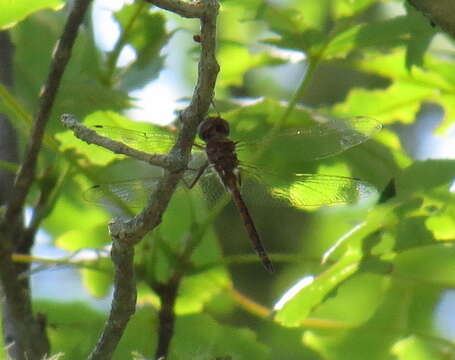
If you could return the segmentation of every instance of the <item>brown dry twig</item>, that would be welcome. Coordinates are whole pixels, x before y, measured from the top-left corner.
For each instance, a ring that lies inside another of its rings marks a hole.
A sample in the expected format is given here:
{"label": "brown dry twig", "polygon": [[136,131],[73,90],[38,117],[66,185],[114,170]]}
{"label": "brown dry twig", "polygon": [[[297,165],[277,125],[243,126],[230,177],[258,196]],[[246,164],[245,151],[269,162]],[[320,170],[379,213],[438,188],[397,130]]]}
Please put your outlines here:
{"label": "brown dry twig", "polygon": [[137,215],[130,219],[114,218],[109,225],[109,230],[113,241],[112,256],[114,264],[115,277],[114,282],[114,297],[109,317],[104,328],[103,333],[89,359],[110,359],[117,345],[130,318],[134,313],[136,302],[136,292],[133,268],[134,245],[138,243],[146,234],[157,226],[161,221],[162,216],[183,174],[182,169],[186,169],[198,125],[208,112],[213,97],[215,84],[219,68],[215,55],[216,41],[216,21],[218,13],[219,5],[217,0],[206,0],[190,3],[177,0],[148,0],[150,3],[188,18],[199,18],[201,23],[201,33],[202,37],[200,58],[198,66],[198,80],[189,106],[182,112],[181,117],[183,125],[175,144],[169,155],[168,159],[172,159],[168,170],[149,199],[147,206]]}

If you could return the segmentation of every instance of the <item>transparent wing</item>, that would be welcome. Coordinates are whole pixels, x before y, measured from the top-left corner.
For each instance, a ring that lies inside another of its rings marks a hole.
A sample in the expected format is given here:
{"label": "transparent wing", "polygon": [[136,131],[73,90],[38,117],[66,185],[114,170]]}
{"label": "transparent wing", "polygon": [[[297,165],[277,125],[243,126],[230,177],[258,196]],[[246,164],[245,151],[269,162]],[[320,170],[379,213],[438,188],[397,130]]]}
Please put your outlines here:
{"label": "transparent wing", "polygon": [[[338,176],[318,174],[295,174],[291,177],[287,177],[285,181],[277,176],[263,173],[259,174],[249,171],[241,171],[242,185],[242,193],[249,204],[259,204],[287,206],[301,210],[313,207],[357,204],[377,196],[377,189],[369,183],[353,178]],[[139,208],[145,205],[150,195],[157,185],[160,179],[159,177],[146,178],[100,184],[94,186],[85,191],[83,195],[85,200],[99,205],[120,208],[125,205],[134,208]],[[226,191],[219,180],[217,175],[212,171],[208,171],[200,180],[195,189],[206,198],[212,206]]]}
{"label": "transparent wing", "polygon": [[94,203],[98,205],[106,206],[121,207],[121,205],[126,205],[134,208],[143,207],[146,203],[151,193],[156,187],[160,179],[159,177],[146,178],[114,182],[106,183],[95,185],[88,189],[83,193],[83,197],[86,201]]}
{"label": "transparent wing", "polygon": [[277,174],[273,174],[263,171],[259,172],[249,167],[247,171],[242,171],[242,192],[249,203],[256,204],[286,206],[298,209],[302,209],[326,206],[349,205],[360,203],[366,200],[374,198],[377,194],[376,188],[372,185],[359,179],[340,176],[317,174],[294,174],[285,178],[281,177]]}
{"label": "transparent wing", "polygon": [[123,143],[133,148],[150,153],[165,153],[169,151],[175,142],[175,135],[166,131],[157,129],[153,132],[146,132],[133,130],[110,126],[100,125],[89,126],[99,134],[109,138]]}
{"label": "transparent wing", "polygon": [[358,203],[371,198],[378,193],[374,186],[358,179],[339,176],[316,174],[295,174],[291,182],[286,186],[282,186],[270,187],[270,192],[273,197],[286,202],[291,206],[297,208],[344,205],[345,204],[350,205]]}
{"label": "transparent wing", "polygon": [[358,116],[345,119],[319,118],[317,123],[309,127],[301,128],[295,128],[283,130],[269,138],[251,141],[239,142],[237,149],[240,157],[245,153],[255,153],[263,150],[264,146],[267,146],[274,151],[284,150],[290,156],[294,156],[306,161],[320,159],[338,154],[345,150],[362,143],[366,141],[379,131],[383,125],[376,120],[369,117]]}
{"label": "transparent wing", "polygon": [[[354,178],[340,176],[319,174],[294,174],[285,177],[253,167],[242,168],[240,172],[241,184],[241,192],[249,204],[260,204],[270,206],[284,206],[303,210],[309,208],[325,206],[354,205],[376,197],[378,193],[374,186],[364,181]],[[213,169],[205,172],[199,181],[198,186],[202,191],[210,204],[214,204],[226,192],[217,175]]]}

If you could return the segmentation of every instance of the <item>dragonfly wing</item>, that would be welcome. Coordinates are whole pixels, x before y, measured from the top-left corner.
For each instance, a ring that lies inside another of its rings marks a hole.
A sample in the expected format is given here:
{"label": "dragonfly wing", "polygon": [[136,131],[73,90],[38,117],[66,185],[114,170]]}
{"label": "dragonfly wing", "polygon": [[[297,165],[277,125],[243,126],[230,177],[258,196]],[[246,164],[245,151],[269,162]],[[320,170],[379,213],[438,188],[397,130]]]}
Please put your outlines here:
{"label": "dragonfly wing", "polygon": [[282,151],[286,153],[284,156],[293,156],[305,161],[320,159],[338,154],[345,150],[362,143],[369,139],[381,129],[381,124],[373,118],[367,117],[359,116],[346,119],[329,119],[323,118],[317,123],[309,127],[286,129],[279,132],[268,139],[266,138],[259,141],[248,141],[244,143],[240,142],[237,148],[240,154],[247,152],[254,153],[264,150],[264,147],[268,147],[273,151]]}
{"label": "dragonfly wing", "polygon": [[375,196],[378,193],[374,186],[358,179],[339,176],[316,174],[295,174],[293,179],[286,186],[270,186],[270,192],[272,196],[296,208],[301,208],[325,206],[347,205],[359,203]]}
{"label": "dragonfly wing", "polygon": [[155,189],[159,181],[160,177],[150,177],[152,178],[139,179],[115,182],[94,185],[83,193],[83,196],[86,201],[95,203],[99,205],[119,207],[126,206],[135,208],[144,206],[153,190]]}
{"label": "dragonfly wing", "polygon": [[98,133],[98,134],[123,143],[133,148],[150,153],[165,153],[169,151],[175,142],[175,135],[173,134],[157,128],[152,132],[146,132],[120,128],[121,127],[117,127],[102,125],[93,125],[89,127]]}

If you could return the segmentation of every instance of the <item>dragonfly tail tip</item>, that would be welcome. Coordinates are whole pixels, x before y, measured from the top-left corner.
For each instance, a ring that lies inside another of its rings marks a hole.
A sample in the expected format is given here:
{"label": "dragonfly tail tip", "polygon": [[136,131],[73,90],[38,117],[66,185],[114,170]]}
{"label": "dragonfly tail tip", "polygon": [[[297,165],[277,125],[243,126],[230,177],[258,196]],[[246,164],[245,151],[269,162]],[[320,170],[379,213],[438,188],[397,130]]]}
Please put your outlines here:
{"label": "dragonfly tail tip", "polygon": [[266,270],[271,274],[275,273],[275,271],[274,267],[272,263],[268,258],[266,261],[263,261],[263,264]]}

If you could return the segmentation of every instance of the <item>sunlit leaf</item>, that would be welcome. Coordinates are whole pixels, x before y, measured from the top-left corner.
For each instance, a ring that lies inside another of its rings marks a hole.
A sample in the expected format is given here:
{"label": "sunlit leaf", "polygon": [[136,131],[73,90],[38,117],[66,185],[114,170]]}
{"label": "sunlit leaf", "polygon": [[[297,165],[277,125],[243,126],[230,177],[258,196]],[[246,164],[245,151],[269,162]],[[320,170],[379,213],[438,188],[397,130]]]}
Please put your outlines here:
{"label": "sunlit leaf", "polygon": [[377,1],[375,0],[358,0],[354,1],[350,0],[343,0],[334,2],[334,12],[335,16],[340,17],[351,16],[363,11],[371,5]]}
{"label": "sunlit leaf", "polygon": [[349,250],[344,254],[342,258],[323,273],[314,279],[314,281],[302,289],[295,296],[285,303],[281,309],[277,310],[275,319],[281,324],[285,326],[298,326],[303,324],[303,322],[308,316],[315,306],[321,303],[325,297],[339,285],[357,271],[361,257],[361,251]]}
{"label": "sunlit leaf", "polygon": [[410,336],[396,343],[393,348],[392,351],[397,357],[398,360],[438,360],[443,358],[446,354],[445,347],[441,342],[440,347],[436,342],[417,336]]}
{"label": "sunlit leaf", "polygon": [[24,0],[16,0],[12,1],[4,1],[0,2],[0,28],[5,29],[14,26],[15,24],[31,14],[35,12],[43,9],[50,8],[56,10],[60,9],[65,3],[61,0],[39,0],[31,2]]}
{"label": "sunlit leaf", "polygon": [[[218,55],[220,66],[220,79],[217,86],[223,86],[234,85],[238,86],[242,85],[245,72],[253,68],[266,65],[275,65],[284,62],[266,53],[251,54],[245,46],[241,44],[231,43],[223,43],[219,51]],[[231,60],[235,58],[235,62]]]}
{"label": "sunlit leaf", "polygon": [[182,315],[201,312],[205,304],[207,304],[215,296],[225,290],[229,283],[227,275],[224,269],[219,267],[217,267],[192,276],[186,277],[182,284],[181,290],[178,297],[175,309],[176,313]]}
{"label": "sunlit leaf", "polygon": [[347,328],[360,325],[369,319],[375,312],[378,306],[382,303],[384,294],[389,289],[389,282],[387,277],[364,273],[352,277],[339,286],[335,294],[318,307],[312,314],[312,318],[329,319],[339,323]]}
{"label": "sunlit leaf", "polygon": [[432,232],[435,239],[442,240],[451,240],[455,238],[455,218],[452,216],[455,212],[455,197],[451,195],[452,197],[451,201],[441,209],[431,216],[426,220],[426,225],[428,230]]}
{"label": "sunlit leaf", "polygon": [[[104,258],[97,262],[98,269],[81,269],[82,281],[84,286],[88,291],[91,295],[97,298],[102,298],[108,295],[112,289],[113,279],[113,272],[111,267],[112,265],[110,258]],[[103,261],[104,265],[101,264]]]}

